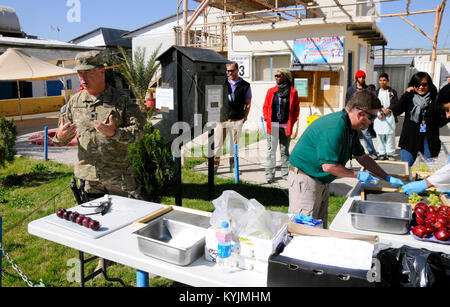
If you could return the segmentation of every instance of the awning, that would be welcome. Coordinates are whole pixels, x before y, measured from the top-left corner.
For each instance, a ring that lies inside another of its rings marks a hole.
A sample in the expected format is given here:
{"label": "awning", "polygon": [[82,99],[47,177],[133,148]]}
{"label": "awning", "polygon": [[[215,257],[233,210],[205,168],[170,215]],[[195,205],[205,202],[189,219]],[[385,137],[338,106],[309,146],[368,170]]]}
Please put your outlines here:
{"label": "awning", "polygon": [[384,46],[388,44],[387,40],[381,32],[375,25],[371,24],[352,24],[347,26],[347,31],[351,31],[356,36],[361,39],[362,39],[372,46]]}
{"label": "awning", "polygon": [[0,81],[25,81],[44,80],[53,79],[65,76],[77,74],[75,70],[60,67],[41,60],[30,55],[19,49],[10,48],[5,53],[0,56]]}
{"label": "awning", "polygon": [[322,65],[293,65],[295,66],[291,66],[290,69],[292,71],[338,71],[342,69],[342,66]]}

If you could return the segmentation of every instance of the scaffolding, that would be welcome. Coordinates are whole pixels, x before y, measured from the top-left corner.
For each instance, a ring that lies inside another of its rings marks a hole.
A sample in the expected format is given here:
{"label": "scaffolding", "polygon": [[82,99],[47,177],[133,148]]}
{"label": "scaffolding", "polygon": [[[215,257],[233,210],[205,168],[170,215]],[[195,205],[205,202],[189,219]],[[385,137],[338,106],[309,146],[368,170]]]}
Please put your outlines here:
{"label": "scaffolding", "polygon": [[[410,11],[412,0],[405,0],[405,11],[391,14],[380,14],[377,9],[377,5],[386,2],[393,2],[401,0],[318,0],[314,1],[310,0],[192,0],[200,4],[190,18],[188,18],[189,6],[189,0],[179,0],[177,4],[177,12],[178,20],[183,19],[182,25],[175,28],[175,44],[179,45],[206,48],[225,53],[228,47],[228,36],[234,26],[241,25],[264,23],[277,23],[291,20],[301,24],[313,19],[321,19],[324,23],[336,17],[338,11],[343,23],[347,23],[347,30],[365,41],[371,46],[383,46],[383,60],[384,58],[384,49],[388,42],[381,32],[377,28],[372,26],[377,18],[400,18],[433,42],[432,55],[431,76],[434,76],[435,65],[437,58],[438,39],[447,0],[443,0],[436,8],[418,11]],[[434,31],[432,35],[428,34],[419,27],[410,21],[406,17],[421,14],[432,14],[435,13]],[[211,8],[222,11],[222,15],[213,22],[208,22],[208,16]],[[366,23],[354,22],[359,17],[371,17],[371,22]],[[204,21],[202,26],[194,25],[199,16],[203,15]]]}

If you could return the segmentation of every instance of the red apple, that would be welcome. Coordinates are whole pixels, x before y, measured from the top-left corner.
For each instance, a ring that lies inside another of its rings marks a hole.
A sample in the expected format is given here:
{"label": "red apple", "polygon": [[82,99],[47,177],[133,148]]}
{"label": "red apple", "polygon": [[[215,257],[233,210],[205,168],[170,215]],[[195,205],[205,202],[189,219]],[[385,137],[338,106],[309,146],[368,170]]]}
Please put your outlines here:
{"label": "red apple", "polygon": [[438,211],[442,212],[446,212],[449,213],[450,211],[450,207],[449,207],[445,205],[441,205],[438,210]]}
{"label": "red apple", "polygon": [[420,207],[424,209],[425,210],[427,210],[428,206],[428,205],[422,202],[420,202],[416,204],[415,207],[415,208]]}
{"label": "red apple", "polygon": [[423,217],[417,216],[416,219],[417,224],[422,225],[426,224],[425,223],[425,219]]}
{"label": "red apple", "polygon": [[437,217],[436,220],[436,222],[439,222],[445,224],[445,225],[448,224],[448,221],[446,217]]}
{"label": "red apple", "polygon": [[436,222],[434,225],[435,229],[447,229],[447,225],[446,223]]}
{"label": "red apple", "polygon": [[435,229],[434,225],[428,225],[424,227],[426,227],[426,231],[428,235],[429,234],[431,235],[435,230]]}
{"label": "red apple", "polygon": [[427,232],[426,228],[424,226],[420,225],[419,226],[415,226],[412,230],[413,234],[417,236],[418,237],[422,238],[426,236]]}
{"label": "red apple", "polygon": [[425,216],[426,212],[426,209],[425,209],[421,207],[416,207],[414,211],[414,212],[416,215],[417,216]]}
{"label": "red apple", "polygon": [[438,240],[443,241],[447,241],[449,239],[449,235],[447,231],[444,229],[438,229],[434,234],[435,238]]}
{"label": "red apple", "polygon": [[430,206],[427,208],[427,212],[429,213],[433,212],[436,213],[437,211],[436,207],[432,206]]}

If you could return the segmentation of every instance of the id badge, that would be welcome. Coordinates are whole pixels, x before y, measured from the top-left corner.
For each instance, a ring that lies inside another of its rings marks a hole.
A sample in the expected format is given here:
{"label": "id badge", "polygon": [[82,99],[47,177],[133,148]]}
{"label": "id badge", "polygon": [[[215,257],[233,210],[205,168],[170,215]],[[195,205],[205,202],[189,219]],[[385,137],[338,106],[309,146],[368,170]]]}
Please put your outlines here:
{"label": "id badge", "polygon": [[426,124],[420,124],[420,133],[425,133],[426,131]]}

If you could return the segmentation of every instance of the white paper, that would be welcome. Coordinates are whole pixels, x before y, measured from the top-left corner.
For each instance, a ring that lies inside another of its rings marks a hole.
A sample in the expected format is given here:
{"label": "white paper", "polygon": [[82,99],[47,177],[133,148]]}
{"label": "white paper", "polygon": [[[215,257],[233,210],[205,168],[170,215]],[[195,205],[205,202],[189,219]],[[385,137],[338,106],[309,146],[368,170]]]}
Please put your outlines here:
{"label": "white paper", "polygon": [[326,265],[353,269],[370,270],[372,265],[372,258],[374,247],[374,245],[368,242],[357,240],[353,240],[325,237],[301,236],[295,236],[280,255],[308,262]]}
{"label": "white paper", "polygon": [[330,88],[330,78],[321,78],[321,90],[328,91],[326,90],[330,90],[331,86]]}
{"label": "white paper", "polygon": [[170,110],[174,110],[174,93],[173,88],[157,88],[156,91],[156,107],[157,109],[161,109],[164,107],[169,109]]}

